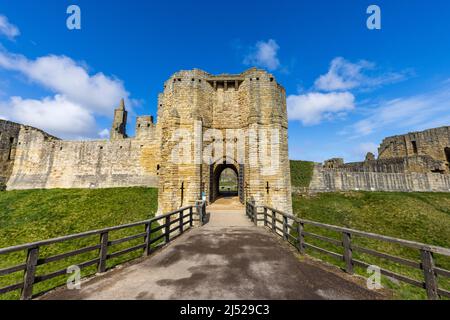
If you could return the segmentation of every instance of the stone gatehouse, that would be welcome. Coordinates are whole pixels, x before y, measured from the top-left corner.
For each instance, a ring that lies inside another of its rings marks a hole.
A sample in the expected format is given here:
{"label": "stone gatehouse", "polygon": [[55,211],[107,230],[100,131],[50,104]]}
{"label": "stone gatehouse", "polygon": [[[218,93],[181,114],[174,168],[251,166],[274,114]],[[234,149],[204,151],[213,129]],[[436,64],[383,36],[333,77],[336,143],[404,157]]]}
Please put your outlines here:
{"label": "stone gatehouse", "polygon": [[126,132],[127,114],[125,103],[121,101],[115,111],[109,140],[73,141],[62,140],[30,126],[0,120],[0,183],[7,189],[60,188],[95,188],[137,186],[159,187],[159,212],[166,212],[190,204],[203,197],[213,203],[219,195],[218,181],[223,170],[230,167],[238,176],[238,195],[241,202],[251,200],[269,205],[287,212],[292,212],[290,174],[287,138],[287,116],[285,91],[272,75],[262,70],[253,68],[239,74],[229,74],[213,75],[197,69],[177,72],[166,81],[158,99],[158,111],[156,124],[152,116],[139,116],[136,120],[135,137],[129,137]]}

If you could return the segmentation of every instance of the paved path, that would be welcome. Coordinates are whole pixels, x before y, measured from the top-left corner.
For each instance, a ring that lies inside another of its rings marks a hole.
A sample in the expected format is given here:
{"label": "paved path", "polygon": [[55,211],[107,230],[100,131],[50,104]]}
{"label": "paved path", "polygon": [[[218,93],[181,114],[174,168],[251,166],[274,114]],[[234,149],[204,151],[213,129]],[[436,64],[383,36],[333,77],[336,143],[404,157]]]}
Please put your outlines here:
{"label": "paved path", "polygon": [[55,290],[40,299],[380,299],[380,295],[370,291],[350,280],[342,273],[328,270],[316,262],[305,260],[300,262],[289,247],[276,237],[262,228],[253,227],[240,209],[232,210],[227,214],[213,206],[208,225],[194,229],[176,239],[165,248],[141,262],[111,271],[104,275],[93,278],[82,284],[81,290]]}

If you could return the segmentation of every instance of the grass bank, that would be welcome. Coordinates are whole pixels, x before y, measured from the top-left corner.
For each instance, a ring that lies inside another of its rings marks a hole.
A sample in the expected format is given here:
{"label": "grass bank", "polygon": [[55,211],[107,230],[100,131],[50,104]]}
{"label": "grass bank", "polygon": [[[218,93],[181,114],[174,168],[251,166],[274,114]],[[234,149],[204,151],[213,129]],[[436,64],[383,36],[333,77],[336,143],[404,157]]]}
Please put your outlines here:
{"label": "grass bank", "polygon": [[[314,196],[293,196],[293,202],[294,212],[301,218],[380,234],[445,247],[450,247],[450,193],[411,193],[389,192],[348,192],[346,193],[325,193]],[[360,239],[354,239],[355,243],[386,253],[419,261],[419,255],[418,251],[403,248],[397,245],[374,240]],[[422,272],[393,263],[361,254],[355,254],[355,258],[362,258],[366,261],[422,281]],[[395,290],[395,298],[404,299],[421,299],[426,298],[425,291],[408,285],[384,279],[383,284]],[[305,239],[311,243],[336,252],[343,251],[339,248],[319,240]],[[339,239],[340,235],[331,231],[325,231],[310,227],[312,232]],[[450,259],[438,256],[436,260],[437,265],[450,269]],[[342,265],[330,257],[308,251],[308,253],[334,264]],[[450,280],[440,279],[442,287],[448,290],[450,289]],[[367,276],[366,270],[357,269],[358,273]]]}
{"label": "grass bank", "polygon": [[[0,192],[0,248],[97,229],[144,220],[153,217],[157,209],[157,189],[151,188],[113,188],[111,189],[66,189],[14,191]],[[99,238],[95,236],[48,246],[39,253],[43,256],[48,256],[87,246],[98,244]],[[38,267],[37,274],[43,274],[55,271],[76,263],[96,258],[97,252],[94,251],[61,261],[48,264]],[[20,252],[2,256],[0,260],[0,269],[23,263],[25,258],[25,252]],[[67,276],[61,276],[35,286],[35,293],[41,292],[58,285],[64,284]],[[0,287],[22,281],[22,271],[6,276],[0,276]],[[114,233],[111,240],[129,235],[143,232],[144,230],[132,228]],[[140,255],[139,251],[108,261],[108,267]],[[12,292],[4,295],[0,295],[0,299],[18,299],[19,292]],[[95,267],[84,269],[83,276],[95,273]],[[134,245],[131,241],[122,245],[127,246]],[[120,250],[122,246],[118,245],[115,251]],[[143,239],[136,239],[136,244]]]}
{"label": "grass bank", "polygon": [[309,187],[313,174],[314,163],[308,161],[290,160],[291,178],[291,183],[294,188],[296,187],[300,188]]}

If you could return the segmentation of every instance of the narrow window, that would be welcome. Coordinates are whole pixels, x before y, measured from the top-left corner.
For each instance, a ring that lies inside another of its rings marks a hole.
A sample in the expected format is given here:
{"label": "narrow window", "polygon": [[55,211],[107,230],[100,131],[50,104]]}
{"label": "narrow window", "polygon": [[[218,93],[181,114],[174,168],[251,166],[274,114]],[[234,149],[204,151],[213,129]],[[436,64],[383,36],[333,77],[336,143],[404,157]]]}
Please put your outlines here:
{"label": "narrow window", "polygon": [[450,147],[446,147],[444,150],[447,162],[450,163]]}
{"label": "narrow window", "polygon": [[412,141],[411,144],[412,142],[413,152],[415,154],[419,153],[418,152],[417,145],[416,141]]}
{"label": "narrow window", "polygon": [[8,161],[12,159],[12,149],[14,142],[14,138],[12,137],[10,137],[9,151],[8,154]]}

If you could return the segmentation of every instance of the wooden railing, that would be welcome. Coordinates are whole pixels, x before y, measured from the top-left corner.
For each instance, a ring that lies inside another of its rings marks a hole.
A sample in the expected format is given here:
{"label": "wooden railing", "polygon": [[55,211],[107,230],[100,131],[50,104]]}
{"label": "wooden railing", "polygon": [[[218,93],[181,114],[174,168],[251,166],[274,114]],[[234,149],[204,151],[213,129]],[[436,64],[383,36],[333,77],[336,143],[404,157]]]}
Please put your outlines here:
{"label": "wooden railing", "polygon": [[[307,248],[329,256],[345,263],[344,271],[353,275],[353,267],[358,266],[366,268],[372,264],[353,258],[353,252],[362,253],[412,268],[421,270],[423,275],[423,281],[419,281],[386,269],[380,268],[381,274],[426,290],[427,295],[429,299],[438,299],[440,296],[450,298],[450,291],[440,288],[438,284],[438,277],[450,278],[450,271],[436,266],[433,254],[450,257],[450,249],[376,234],[302,219],[267,206],[256,206],[248,201],[246,205],[246,214],[255,225],[262,224],[295,246],[300,253],[304,254]],[[418,250],[420,253],[421,261],[416,261],[399,257],[360,246],[351,242],[353,236],[395,244],[408,248]],[[305,231],[305,225],[313,226],[320,229],[334,231],[341,234],[340,240]],[[307,238],[317,239],[343,248],[343,253],[337,253],[306,242]],[[263,212],[258,212],[259,208]],[[259,219],[262,214],[263,219]]]}
{"label": "wooden railing", "polygon": [[[200,222],[205,213],[205,207],[204,203],[200,201],[194,206],[187,206],[166,214],[158,216],[148,220],[128,224],[70,235],[37,242],[4,248],[0,249],[0,256],[21,251],[27,251],[26,261],[22,264],[0,269],[0,276],[4,276],[17,272],[23,272],[23,281],[15,284],[0,288],[0,295],[12,291],[21,290],[20,300],[28,300],[33,298],[33,288],[34,284],[49,280],[67,273],[67,269],[62,269],[51,273],[39,275],[36,274],[36,268],[39,266],[89,252],[98,251],[98,256],[94,259],[75,264],[81,269],[96,265],[98,274],[106,271],[106,264],[107,260],[132,252],[139,250],[143,250],[143,255],[147,256],[156,248],[152,245],[163,240],[163,244],[170,242],[174,238],[193,226],[194,220],[194,208],[196,208],[195,214],[200,216]],[[62,243],[70,240],[86,238],[94,235],[99,235],[99,242],[98,244],[51,256],[43,257],[40,254],[40,248],[58,243]],[[143,232],[115,240],[109,240],[110,232],[132,228],[138,226],[143,226]],[[110,252],[110,248],[116,245],[131,241],[136,239],[143,239],[142,243],[114,252]],[[156,237],[151,237],[157,233],[161,233]]]}

